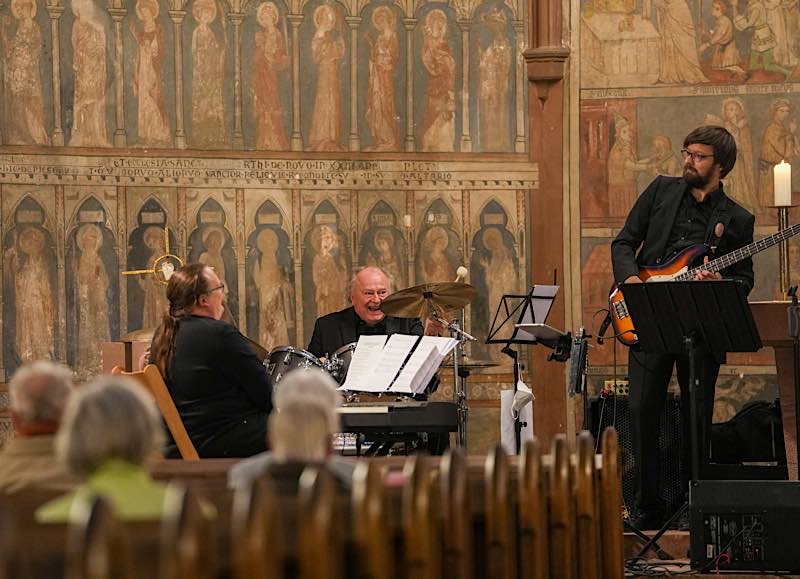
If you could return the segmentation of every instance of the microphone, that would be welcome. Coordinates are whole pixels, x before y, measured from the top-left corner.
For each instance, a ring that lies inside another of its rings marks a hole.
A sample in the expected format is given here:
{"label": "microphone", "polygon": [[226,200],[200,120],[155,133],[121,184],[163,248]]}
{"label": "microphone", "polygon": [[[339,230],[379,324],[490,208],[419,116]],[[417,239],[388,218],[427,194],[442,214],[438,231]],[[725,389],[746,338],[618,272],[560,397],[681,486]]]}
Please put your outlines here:
{"label": "microphone", "polygon": [[457,268],[456,272],[457,276],[455,280],[454,281],[455,283],[464,282],[468,274],[469,273],[467,268],[462,265]]}
{"label": "microphone", "polygon": [[571,364],[570,362],[568,385],[570,395],[574,395],[583,392],[585,379],[585,370],[587,362],[588,349],[587,336],[582,326],[579,331],[574,337],[570,353]]}

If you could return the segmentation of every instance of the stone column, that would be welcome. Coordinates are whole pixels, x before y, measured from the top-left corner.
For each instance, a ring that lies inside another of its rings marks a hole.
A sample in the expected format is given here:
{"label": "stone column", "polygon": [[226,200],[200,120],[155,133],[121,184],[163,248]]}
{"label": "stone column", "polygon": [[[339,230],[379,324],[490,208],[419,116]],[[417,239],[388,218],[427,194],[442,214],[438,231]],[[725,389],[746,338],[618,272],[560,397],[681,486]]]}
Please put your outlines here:
{"label": "stone column", "polygon": [[[3,98],[2,98],[5,93],[4,83],[3,81],[2,74],[0,74],[0,145],[3,145],[3,126],[5,122],[5,103]],[[2,351],[0,351],[0,377],[5,383],[5,378]],[[0,14],[4,13],[5,5],[4,3],[0,1]],[[2,303],[2,288],[0,288],[0,303]],[[0,330],[2,327],[2,315],[0,312]],[[2,267],[0,264],[0,273],[2,273]]]}
{"label": "stone column", "polygon": [[59,19],[64,10],[64,7],[48,3],[47,10],[50,20],[52,44],[52,76],[53,98],[53,120],[54,124],[52,138],[52,146],[64,146],[64,134],[62,125],[61,106],[60,63],[60,44]]}
{"label": "stone column", "polygon": [[460,142],[460,152],[472,152],[472,143],[470,125],[470,110],[469,67],[470,62],[469,53],[470,30],[471,22],[467,19],[459,19],[457,22],[462,34],[462,85],[461,90],[462,112],[462,132]]}
{"label": "stone column", "polygon": [[186,11],[180,10],[170,10],[168,13],[173,22],[175,49],[174,55],[175,77],[175,101],[176,123],[174,144],[176,148],[183,149],[187,147],[186,133],[184,127],[184,106],[182,42],[182,22],[186,15]]}
{"label": "stone column", "polygon": [[239,12],[231,12],[229,17],[233,27],[234,61],[234,121],[233,144],[234,150],[242,150],[244,147],[244,142],[242,128],[242,112],[243,108],[242,91],[242,76],[241,71],[242,67],[241,54],[241,25],[244,18],[244,14]]}
{"label": "stone column", "polygon": [[299,54],[299,27],[303,19],[302,14],[287,14],[287,21],[291,24],[292,44],[292,51],[291,55],[292,67],[292,85],[293,93],[291,150],[296,151],[303,151],[303,140],[300,123],[300,109],[301,105],[300,101]]}
{"label": "stone column", "polygon": [[350,115],[350,124],[349,151],[358,151],[360,148],[360,140],[358,132],[358,53],[357,49],[358,33],[358,27],[363,18],[356,16],[346,16],[345,20],[350,28],[350,102],[351,106]]}
{"label": "stone column", "polygon": [[406,127],[405,150],[411,152],[415,151],[416,147],[414,131],[414,115],[413,106],[414,102],[413,89],[413,32],[418,20],[414,18],[403,18],[403,22],[406,32]]}
{"label": "stone column", "polygon": [[65,245],[66,234],[65,196],[63,185],[56,185],[54,189],[55,197],[55,214],[56,228],[55,232],[57,279],[58,287],[57,296],[57,315],[54,330],[54,359],[66,364],[66,306]]}
{"label": "stone column", "polygon": [[525,48],[524,23],[522,20],[514,20],[512,24],[515,36],[516,52],[516,57],[514,63],[514,68],[516,91],[515,97],[516,135],[514,146],[515,152],[521,153],[525,151],[526,143],[525,132],[525,117],[524,86],[526,81],[525,76],[525,61],[523,56]]}
{"label": "stone column", "polygon": [[122,23],[128,11],[123,8],[108,8],[113,21],[114,31],[114,79],[113,77],[115,100],[115,122],[116,126],[114,134],[114,147],[125,147],[127,144],[127,137],[125,125],[124,102],[124,77],[123,38],[123,32]]}

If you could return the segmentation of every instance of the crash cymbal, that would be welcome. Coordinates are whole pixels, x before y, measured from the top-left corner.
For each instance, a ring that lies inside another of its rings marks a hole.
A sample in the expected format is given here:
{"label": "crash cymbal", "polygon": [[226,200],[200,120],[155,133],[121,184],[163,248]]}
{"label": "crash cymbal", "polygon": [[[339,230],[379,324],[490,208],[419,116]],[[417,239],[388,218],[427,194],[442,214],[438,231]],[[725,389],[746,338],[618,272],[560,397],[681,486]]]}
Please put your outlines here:
{"label": "crash cymbal", "polygon": [[475,287],[468,284],[456,282],[440,282],[423,284],[395,292],[386,298],[381,305],[381,310],[389,316],[426,318],[431,311],[445,312],[462,309],[476,297],[477,291]]}

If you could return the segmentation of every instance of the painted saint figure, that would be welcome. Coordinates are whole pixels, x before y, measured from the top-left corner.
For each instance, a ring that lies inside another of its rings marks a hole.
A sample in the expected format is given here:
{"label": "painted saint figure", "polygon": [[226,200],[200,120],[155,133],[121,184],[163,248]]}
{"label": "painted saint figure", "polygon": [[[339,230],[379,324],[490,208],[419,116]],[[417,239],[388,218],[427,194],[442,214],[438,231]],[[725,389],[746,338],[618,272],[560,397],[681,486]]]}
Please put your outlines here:
{"label": "painted saint figure", "polygon": [[504,12],[495,7],[482,17],[491,34],[491,43],[484,49],[478,48],[479,58],[478,70],[479,74],[479,125],[481,150],[486,151],[505,151],[510,149],[511,139],[509,128],[510,100],[510,79],[509,75],[513,56],[513,48],[506,35],[507,18]]}
{"label": "painted saint figure", "polygon": [[171,133],[165,110],[163,91],[162,86],[163,80],[161,63],[165,53],[164,36],[162,28],[156,19],[159,12],[158,0],[136,0],[136,13],[142,25],[138,29],[131,20],[129,28],[138,45],[138,53],[133,82],[133,90],[138,102],[137,119],[138,143],[143,146],[167,146],[171,144]]}
{"label": "painted saint figure", "polygon": [[259,343],[269,351],[277,346],[289,344],[289,335],[288,330],[293,318],[291,305],[292,289],[284,267],[278,261],[279,240],[275,231],[268,228],[260,231],[256,242],[260,256],[253,266],[253,281],[257,289],[258,307]]}
{"label": "painted saint figure", "polygon": [[267,1],[260,4],[256,13],[257,21],[262,30],[255,32],[255,53],[253,59],[253,111],[256,130],[256,148],[266,150],[289,150],[289,145],[286,133],[283,108],[281,104],[279,88],[280,87],[279,74],[286,69],[289,63],[284,36],[278,27],[279,17],[278,9],[273,2]]}
{"label": "painted saint figure", "polygon": [[368,70],[368,83],[366,99],[366,122],[373,140],[372,151],[387,151],[398,150],[400,146],[400,130],[395,102],[395,72],[399,59],[399,44],[396,31],[396,20],[393,10],[387,6],[379,6],[373,11],[372,22],[378,32],[378,36],[374,40],[368,32],[365,37],[370,47]]}
{"label": "painted saint figure", "polygon": [[657,28],[661,38],[659,49],[659,72],[658,81],[662,83],[679,84],[691,84],[709,82],[699,66],[698,51],[696,40],[696,30],[692,15],[686,0],[654,0],[657,18]]}
{"label": "painted saint figure", "polygon": [[448,232],[441,225],[435,225],[426,232],[420,246],[420,254],[418,258],[420,262],[420,271],[423,281],[427,283],[453,281],[456,276],[455,266],[451,263],[447,250],[450,242]]}
{"label": "painted saint figure", "polygon": [[800,146],[796,134],[798,124],[796,119],[789,117],[794,111],[794,107],[788,99],[778,98],[770,105],[771,121],[764,131],[762,138],[761,151],[759,158],[759,177],[758,188],[761,206],[766,208],[774,204],[774,167],[783,160],[790,162],[791,158],[796,156],[800,150]]}
{"label": "painted saint figure", "polygon": [[5,96],[5,120],[3,133],[5,144],[24,145],[50,145],[49,138],[45,128],[45,116],[43,94],[43,84],[40,71],[43,43],[40,27],[34,18],[37,10],[35,0],[11,0],[11,12],[16,22],[16,32],[10,36],[11,20],[5,15],[0,22],[0,41],[2,41]]}
{"label": "painted saint figure", "polygon": [[373,241],[374,249],[370,250],[366,257],[367,265],[379,267],[387,274],[390,282],[390,291],[396,291],[406,287],[404,270],[402,260],[400,253],[400,248],[396,247],[396,240],[392,230],[385,228],[381,228],[374,232]]}
{"label": "painted saint figure", "polygon": [[[154,274],[146,274],[138,278],[138,282],[144,293],[142,325],[142,329],[155,329],[161,322],[162,318],[168,307],[168,301],[166,297],[166,285],[159,282]],[[165,244],[164,237],[165,233],[163,228],[155,226],[150,226],[143,232],[143,240],[145,247],[151,251],[144,269],[152,269],[156,259],[164,253]]]}
{"label": "painted saint figure", "polygon": [[[504,294],[516,293],[519,277],[515,267],[513,250],[506,245],[501,231],[496,227],[490,227],[483,232],[482,239],[486,254],[480,257],[478,263],[483,270],[483,275],[487,286],[488,314],[487,327],[490,325]],[[498,348],[490,348],[490,355],[496,359],[502,359],[503,355]]]}
{"label": "painted saint figure", "polygon": [[198,261],[214,269],[222,284],[226,284],[226,293],[228,287],[227,285],[225,264],[222,252],[226,240],[224,231],[221,227],[215,226],[210,226],[203,231],[202,236],[202,242],[206,250],[200,254]]}
{"label": "painted saint figure", "polygon": [[54,322],[55,306],[47,262],[45,256],[45,233],[36,227],[27,227],[20,232],[16,249],[12,248],[7,257],[8,266],[13,277],[16,310],[15,337],[16,352],[21,362],[25,363],[41,359],[51,359],[54,354]]}
{"label": "painted saint figure", "polygon": [[[214,0],[195,0],[192,13],[198,24],[192,34],[192,142],[195,147],[206,148],[218,148],[225,145],[223,91],[226,45],[225,38],[220,39],[210,25],[217,19],[217,6]],[[220,18],[224,28],[225,19],[224,15]]]}
{"label": "painted saint figure", "polygon": [[715,20],[714,26],[705,36],[705,42],[701,44],[698,50],[702,53],[711,47],[711,69],[727,71],[734,75],[734,80],[743,81],[746,77],[746,73],[739,64],[741,57],[734,38],[734,29],[733,22],[727,14],[728,9],[725,0],[713,0],[711,12]]}
{"label": "painted saint figure", "polygon": [[105,27],[94,0],[72,0],[72,11],[75,16],[72,31],[73,64],[74,76],[73,125],[69,142],[70,146],[99,147],[109,147],[106,120],[106,34]]}
{"label": "painted saint figure", "polygon": [[427,85],[421,151],[453,151],[455,140],[455,82],[456,64],[452,49],[447,38],[447,17],[441,9],[436,8],[430,11],[425,17],[423,32],[422,62],[427,73]]}
{"label": "painted saint figure", "polygon": [[314,10],[313,19],[316,29],[312,42],[312,58],[317,67],[317,81],[314,105],[308,142],[312,151],[339,151],[344,150],[340,142],[342,131],[341,83],[340,74],[340,62],[345,56],[345,44],[340,28],[339,16],[332,5],[322,4]]}
{"label": "painted saint figure", "polygon": [[110,340],[109,315],[107,296],[109,281],[106,269],[99,252],[103,242],[102,230],[96,225],[89,222],[80,226],[76,234],[75,242],[80,253],[74,266],[76,284],[75,290],[77,317],[77,347],[76,370],[79,377],[86,378],[102,372],[101,345]]}
{"label": "painted saint figure", "polygon": [[339,235],[331,226],[322,224],[315,227],[311,235],[312,245],[315,251],[312,263],[312,277],[315,288],[316,306],[316,316],[319,317],[340,310],[345,306],[348,281],[347,276],[347,268],[344,258]]}

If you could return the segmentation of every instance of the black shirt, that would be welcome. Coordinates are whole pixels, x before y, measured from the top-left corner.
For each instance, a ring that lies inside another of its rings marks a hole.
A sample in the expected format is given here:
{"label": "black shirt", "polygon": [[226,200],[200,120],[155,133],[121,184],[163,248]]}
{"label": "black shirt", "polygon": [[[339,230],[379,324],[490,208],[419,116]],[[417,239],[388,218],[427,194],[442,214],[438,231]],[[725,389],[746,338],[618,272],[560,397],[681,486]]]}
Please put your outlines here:
{"label": "black shirt", "polygon": [[675,254],[692,245],[706,242],[707,227],[717,205],[723,196],[721,187],[717,189],[706,197],[702,203],[697,201],[691,192],[691,188],[687,186],[680,202],[674,223],[669,235],[663,259],[668,259]]}

